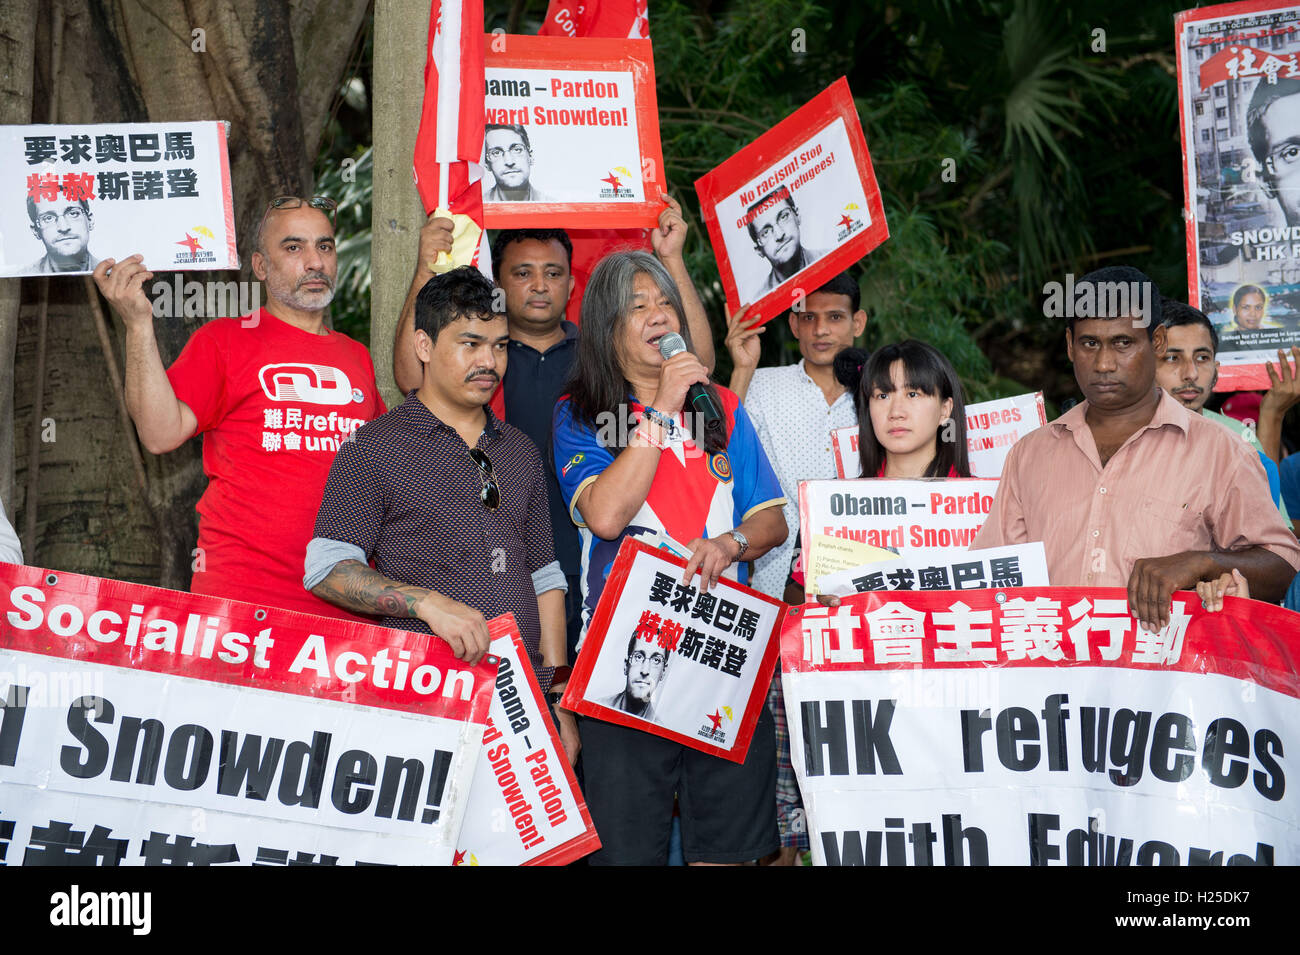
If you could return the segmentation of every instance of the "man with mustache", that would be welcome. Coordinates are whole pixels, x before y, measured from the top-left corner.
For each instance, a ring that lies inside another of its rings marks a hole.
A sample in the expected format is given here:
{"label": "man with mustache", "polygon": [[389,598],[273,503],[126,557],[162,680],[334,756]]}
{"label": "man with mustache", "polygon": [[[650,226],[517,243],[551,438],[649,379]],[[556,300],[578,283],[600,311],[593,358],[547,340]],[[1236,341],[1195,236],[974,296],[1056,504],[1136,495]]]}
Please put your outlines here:
{"label": "man with mustache", "polygon": [[[382,616],[382,626],[435,634],[448,643],[459,658],[475,664],[489,648],[486,619],[512,612],[543,692],[567,680],[565,636],[565,580],[553,551],[546,483],[538,449],[522,431],[499,420],[488,405],[506,367],[510,336],[506,316],[495,311],[493,284],[473,267],[462,266],[430,280],[420,289],[415,302],[413,347],[422,369],[420,384],[401,405],[358,430],[339,452],[329,475],[306,560],[304,587],[347,610]],[[577,755],[577,728],[572,713],[556,710],[561,737],[571,760]]]}
{"label": "man with mustache", "polygon": [[193,566],[192,591],[347,619],[358,619],[302,589],[302,562],[334,453],[355,428],[386,410],[376,386],[372,362],[366,347],[324,325],[338,273],[331,199],[282,196],[272,201],[259,225],[251,269],[267,288],[268,304],[248,317],[211,320],[194,333],[172,366],[165,371],[154,332],[155,316],[143,289],[153,276],[137,254],[119,262],[107,258],[94,270],[95,281],[126,324],[126,391],[128,407],[143,445],[154,455],[171,451],[199,432],[204,435],[203,460],[209,486],[199,504],[199,538]]}

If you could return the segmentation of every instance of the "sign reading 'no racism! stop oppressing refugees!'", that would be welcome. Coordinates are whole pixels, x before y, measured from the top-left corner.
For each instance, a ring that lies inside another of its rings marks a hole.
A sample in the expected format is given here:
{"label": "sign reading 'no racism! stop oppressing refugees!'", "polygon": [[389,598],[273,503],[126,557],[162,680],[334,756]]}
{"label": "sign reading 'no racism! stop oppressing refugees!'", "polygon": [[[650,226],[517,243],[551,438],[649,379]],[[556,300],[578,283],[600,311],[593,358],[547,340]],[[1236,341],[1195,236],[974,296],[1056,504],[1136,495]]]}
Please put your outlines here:
{"label": "sign reading 'no racism! stop oppressing refugees!'", "polygon": [[846,79],[840,79],[749,145],[695,182],[726,295],[728,312],[749,306],[749,315],[768,320],[799,304],[800,300],[883,242],[889,236],[883,206],[860,122]]}
{"label": "sign reading 'no racism! stop oppressing refugees!'", "polygon": [[1129,614],[1122,589],[1026,588],[954,592],[858,594],[833,609],[812,604],[789,610],[782,632],[783,683],[795,767],[804,799],[815,863],[835,865],[1293,865],[1300,861],[1300,804],[1289,776],[1300,717],[1300,681],[1293,668],[1300,646],[1300,616],[1275,606],[1228,597],[1222,613],[1205,612],[1195,594],[1174,594],[1171,624],[1158,633],[1147,633]]}
{"label": "sign reading 'no racism! stop oppressing refugees!'", "polygon": [[494,689],[495,659],[468,668],[436,637],[102,579],[0,563],[0,858],[9,865],[292,864],[450,864],[459,831]]}

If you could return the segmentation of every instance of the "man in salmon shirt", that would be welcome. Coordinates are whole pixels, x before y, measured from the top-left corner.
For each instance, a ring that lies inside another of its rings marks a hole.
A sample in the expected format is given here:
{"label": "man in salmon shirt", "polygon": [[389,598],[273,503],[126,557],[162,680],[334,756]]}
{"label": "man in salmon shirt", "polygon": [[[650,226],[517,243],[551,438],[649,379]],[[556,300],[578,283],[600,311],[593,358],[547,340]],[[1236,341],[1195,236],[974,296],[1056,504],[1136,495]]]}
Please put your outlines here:
{"label": "man in salmon shirt", "polygon": [[1091,272],[1075,285],[1076,299],[1097,304],[1067,318],[1066,347],[1085,401],[1012,446],[988,517],[972,545],[972,550],[1040,540],[1044,545],[1050,581],[1055,586],[1126,587],[1130,611],[1152,633],[1170,623],[1172,594],[1237,570],[1248,580],[1253,597],[1278,602],[1300,566],[1300,547],[1275,508],[1261,505],[1269,496],[1267,480],[1253,448],[1221,426],[1194,413],[1156,385],[1156,363],[1168,346],[1160,295],[1145,273],[1116,265]]}
{"label": "man in salmon shirt", "polygon": [[164,371],[154,332],[152,308],[143,287],[153,276],[137,254],[119,262],[106,258],[94,271],[95,282],[126,323],[126,389],[128,408],[145,449],[156,455],[171,451],[197,433],[204,434],[203,462],[209,485],[199,504],[199,551],[191,591],[346,619],[360,619],[302,589],[303,560],[334,453],[356,428],[387,410],[377,390],[372,362],[365,346],[324,326],[325,313],[333,297],[337,274],[333,199],[283,196],[271,201],[259,227],[251,268],[267,289],[269,304],[248,317],[211,320],[193,334],[174,364]]}

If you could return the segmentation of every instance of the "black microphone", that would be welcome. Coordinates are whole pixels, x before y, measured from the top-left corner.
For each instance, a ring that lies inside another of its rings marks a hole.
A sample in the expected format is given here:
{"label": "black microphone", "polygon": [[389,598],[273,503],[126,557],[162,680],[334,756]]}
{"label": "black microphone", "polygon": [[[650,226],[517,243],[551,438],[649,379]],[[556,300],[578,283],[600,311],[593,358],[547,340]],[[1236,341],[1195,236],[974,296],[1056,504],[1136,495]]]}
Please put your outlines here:
{"label": "black microphone", "polygon": [[[697,382],[688,387],[687,398],[695,413],[703,419],[705,433],[713,432],[725,435],[722,413],[704,384]],[[659,349],[663,358],[667,360],[687,350],[685,342],[680,334],[671,332],[663,335],[659,341]]]}

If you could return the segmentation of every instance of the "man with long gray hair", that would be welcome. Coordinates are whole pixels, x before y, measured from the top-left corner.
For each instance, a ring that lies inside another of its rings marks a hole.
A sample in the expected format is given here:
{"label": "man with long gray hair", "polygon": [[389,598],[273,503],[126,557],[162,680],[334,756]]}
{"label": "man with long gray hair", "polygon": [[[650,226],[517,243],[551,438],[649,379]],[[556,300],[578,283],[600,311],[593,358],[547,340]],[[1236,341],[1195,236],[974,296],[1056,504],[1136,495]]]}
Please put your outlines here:
{"label": "man with long gray hair", "polygon": [[[682,543],[690,555],[682,582],[687,583],[699,570],[701,592],[715,585],[721,576],[745,582],[743,563],[783,542],[788,532],[781,507],[785,500],[753,426],[734,393],[710,383],[705,367],[691,351],[680,293],[665,268],[649,253],[630,252],[610,254],[595,267],[584,296],[578,357],[568,391],[556,408],[553,453],[562,494],[581,535],[585,623],[599,600],[610,564],[624,538],[663,535]],[[582,725],[586,797],[604,847],[591,858],[594,864],[651,865],[666,861],[674,792],[681,808],[684,856],[688,862],[736,864],[763,857],[777,849],[773,724],[764,706],[744,764],[736,764],[645,732],[589,718]],[[681,414],[691,385],[703,384],[723,413],[725,448],[701,448],[692,439]],[[658,343],[669,332],[683,336],[688,349],[665,360]]]}

